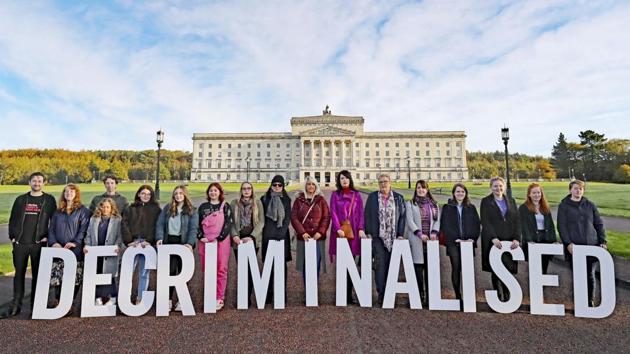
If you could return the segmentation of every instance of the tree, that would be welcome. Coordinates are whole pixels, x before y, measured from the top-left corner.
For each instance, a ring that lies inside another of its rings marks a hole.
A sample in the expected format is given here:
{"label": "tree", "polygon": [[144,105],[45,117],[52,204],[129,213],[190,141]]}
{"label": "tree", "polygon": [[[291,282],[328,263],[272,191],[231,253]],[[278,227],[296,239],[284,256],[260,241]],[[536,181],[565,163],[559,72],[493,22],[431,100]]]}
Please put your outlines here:
{"label": "tree", "polygon": [[563,178],[569,178],[570,176],[571,161],[570,160],[568,144],[565,137],[563,133],[560,132],[557,143],[553,147],[551,155],[552,155],[551,164],[557,172],[558,177]]}
{"label": "tree", "polygon": [[599,134],[591,130],[581,131],[579,135],[580,143],[584,148],[579,156],[581,158],[583,165],[583,171],[589,179],[601,180],[603,176],[601,169],[597,168],[597,164],[603,160],[602,152],[603,150],[603,145],[607,140],[604,136],[604,134]]}
{"label": "tree", "polygon": [[621,164],[618,168],[614,175],[613,180],[616,182],[626,183],[630,183],[630,165],[626,164]]}

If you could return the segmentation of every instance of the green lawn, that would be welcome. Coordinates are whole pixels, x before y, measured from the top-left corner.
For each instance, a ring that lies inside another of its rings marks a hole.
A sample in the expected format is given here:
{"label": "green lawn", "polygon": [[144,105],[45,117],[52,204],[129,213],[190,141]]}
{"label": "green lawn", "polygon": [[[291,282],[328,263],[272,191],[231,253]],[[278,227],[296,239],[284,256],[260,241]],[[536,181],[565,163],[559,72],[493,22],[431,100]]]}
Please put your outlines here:
{"label": "green lawn", "polygon": [[[621,184],[591,182],[587,183],[585,196],[590,200],[596,203],[601,214],[609,216],[616,216],[630,218],[630,184]],[[569,194],[568,186],[568,182],[541,182],[547,199],[552,206],[557,205],[565,196]],[[472,198],[479,199],[491,193],[487,181],[482,184],[470,182],[465,182],[466,185]],[[516,182],[512,184],[513,196],[519,204],[524,202],[527,187],[531,182]],[[430,189],[442,188],[442,194],[450,196],[453,183],[430,183]],[[407,190],[407,183],[399,183],[393,183],[393,187],[403,192],[407,198],[412,195],[412,191]],[[361,188],[367,190],[377,190],[377,184],[362,186]]]}
{"label": "green lawn", "polygon": [[0,244],[0,277],[6,274],[14,271],[12,259],[12,244]]}
{"label": "green lawn", "polygon": [[[4,224],[8,223],[11,207],[16,197],[28,191],[30,187],[23,185],[0,185],[0,224]],[[104,193],[104,187],[102,183],[96,183],[92,184],[79,184],[83,203],[88,206],[92,198],[96,195]],[[118,192],[124,195],[131,201],[141,184],[121,183],[118,187]],[[204,183],[193,183],[188,186],[192,198],[203,197],[208,184]],[[165,202],[169,200],[170,194],[177,184],[169,183],[171,184],[161,184],[161,201]],[[45,186],[45,192],[50,193],[58,200],[64,185],[55,185],[53,186]],[[239,191],[240,184],[234,183],[225,183],[221,185],[226,193],[235,193]],[[259,195],[267,189],[269,185],[265,183],[255,183],[254,188]],[[295,188],[297,186],[289,186]]]}

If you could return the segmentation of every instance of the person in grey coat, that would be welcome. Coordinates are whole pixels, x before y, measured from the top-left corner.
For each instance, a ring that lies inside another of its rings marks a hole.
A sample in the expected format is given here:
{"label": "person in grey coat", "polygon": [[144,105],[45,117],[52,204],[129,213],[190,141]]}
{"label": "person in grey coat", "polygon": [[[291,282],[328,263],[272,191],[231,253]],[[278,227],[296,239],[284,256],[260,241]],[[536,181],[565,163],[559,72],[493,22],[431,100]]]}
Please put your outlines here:
{"label": "person in grey coat", "polygon": [[[84,243],[83,253],[88,254],[90,247],[99,246],[107,246],[116,245],[118,254],[122,243],[121,223],[122,219],[114,199],[109,198],[105,198],[100,200],[95,210],[94,214],[90,219]],[[97,273],[102,274],[112,274],[112,284],[96,286],[95,305],[116,305],[117,294],[116,279],[118,273],[119,257],[99,257],[97,260]]]}
{"label": "person in grey coat", "polygon": [[[193,206],[186,186],[180,185],[175,187],[172,193],[171,200],[168,204],[164,206],[157,220],[156,227],[156,245],[167,244],[176,244],[185,245],[192,252],[197,239],[199,219],[198,213],[195,207]],[[180,273],[182,269],[182,259],[178,256],[171,255],[170,260],[170,275],[176,275]],[[173,303],[174,287],[169,287],[169,309],[173,309]],[[176,311],[181,311],[181,306],[178,301],[174,309]]]}
{"label": "person in grey coat", "polygon": [[409,240],[414,268],[422,302],[425,307],[428,305],[428,285],[427,260],[427,252],[426,243],[430,240],[437,240],[438,235],[440,228],[440,210],[438,204],[431,194],[428,183],[423,180],[417,180],[414,194],[411,200],[406,202],[406,218],[405,237]]}

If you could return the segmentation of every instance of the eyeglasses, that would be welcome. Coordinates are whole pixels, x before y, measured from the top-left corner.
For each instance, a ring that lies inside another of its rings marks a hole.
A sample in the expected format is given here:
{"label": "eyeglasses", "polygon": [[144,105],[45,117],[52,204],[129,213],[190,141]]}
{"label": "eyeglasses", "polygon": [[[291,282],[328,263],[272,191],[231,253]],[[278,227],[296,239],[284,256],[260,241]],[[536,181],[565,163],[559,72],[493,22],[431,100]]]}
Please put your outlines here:
{"label": "eyeglasses", "polygon": [[382,180],[377,182],[380,184],[386,184],[391,182],[388,180]]}
{"label": "eyeglasses", "polygon": [[240,189],[242,190],[252,190],[252,187],[244,187],[242,188]]}
{"label": "eyeglasses", "polygon": [[283,184],[279,183],[274,183],[273,182],[272,187],[283,187]]}

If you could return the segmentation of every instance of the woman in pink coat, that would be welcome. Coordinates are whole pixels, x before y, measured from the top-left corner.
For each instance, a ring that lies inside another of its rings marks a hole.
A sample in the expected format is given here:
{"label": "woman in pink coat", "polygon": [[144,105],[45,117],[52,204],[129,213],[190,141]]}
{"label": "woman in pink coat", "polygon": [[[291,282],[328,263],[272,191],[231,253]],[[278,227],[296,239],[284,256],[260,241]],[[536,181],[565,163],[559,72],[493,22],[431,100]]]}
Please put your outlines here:
{"label": "woman in pink coat", "polygon": [[[342,225],[349,222],[353,238],[348,241],[352,254],[356,259],[361,253],[361,238],[365,238],[364,227],[364,221],[363,202],[360,191],[355,190],[351,174],[348,170],[341,170],[336,177],[336,186],[337,190],[332,193],[330,201],[330,210],[332,223],[331,230],[331,235],[329,245],[329,252],[331,263],[336,255],[336,239],[334,235],[338,238],[349,238],[342,229]],[[352,284],[348,280],[347,285],[347,303],[354,303],[352,296]]]}

